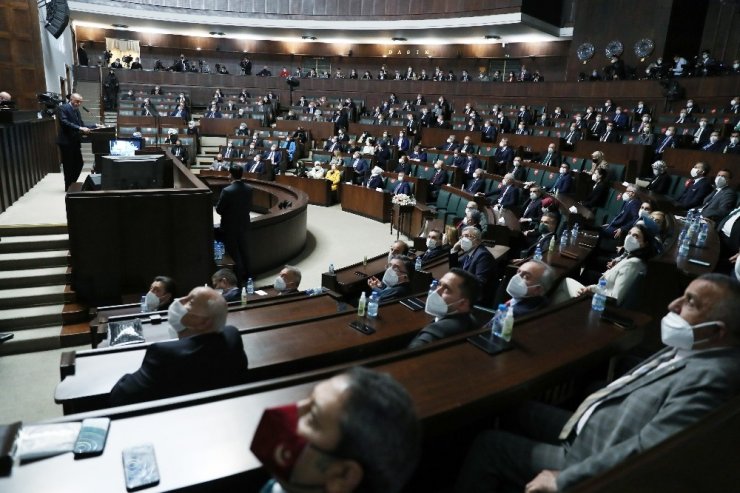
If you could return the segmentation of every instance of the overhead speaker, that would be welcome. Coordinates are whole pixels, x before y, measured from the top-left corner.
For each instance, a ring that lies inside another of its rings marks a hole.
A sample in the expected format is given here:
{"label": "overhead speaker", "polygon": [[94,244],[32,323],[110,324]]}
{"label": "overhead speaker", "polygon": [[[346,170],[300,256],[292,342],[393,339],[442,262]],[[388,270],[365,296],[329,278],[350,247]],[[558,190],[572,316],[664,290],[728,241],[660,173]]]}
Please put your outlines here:
{"label": "overhead speaker", "polygon": [[63,33],[69,22],[69,9],[67,0],[51,0],[46,5],[46,20],[45,27],[55,38],[59,38]]}

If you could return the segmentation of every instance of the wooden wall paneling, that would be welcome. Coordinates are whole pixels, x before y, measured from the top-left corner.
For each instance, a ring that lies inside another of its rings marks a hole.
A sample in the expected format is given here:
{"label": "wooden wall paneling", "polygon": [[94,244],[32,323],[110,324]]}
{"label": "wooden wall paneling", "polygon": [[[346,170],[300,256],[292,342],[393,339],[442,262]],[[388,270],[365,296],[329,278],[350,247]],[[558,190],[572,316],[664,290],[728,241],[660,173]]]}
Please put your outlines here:
{"label": "wooden wall paneling", "polygon": [[10,191],[8,175],[9,158],[8,143],[9,139],[8,135],[9,131],[7,127],[0,126],[0,212],[4,211],[9,207],[12,202],[10,199]]}

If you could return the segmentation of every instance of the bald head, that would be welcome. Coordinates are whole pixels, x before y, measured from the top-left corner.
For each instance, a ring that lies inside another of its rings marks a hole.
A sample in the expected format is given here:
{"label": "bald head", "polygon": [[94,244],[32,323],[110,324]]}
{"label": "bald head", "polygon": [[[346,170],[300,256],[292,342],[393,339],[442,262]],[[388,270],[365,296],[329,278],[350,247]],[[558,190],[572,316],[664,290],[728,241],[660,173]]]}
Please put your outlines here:
{"label": "bald head", "polygon": [[0,102],[3,102],[10,101],[12,98],[10,94],[10,93],[3,91],[1,92],[0,93]]}
{"label": "bald head", "polygon": [[219,331],[225,326],[227,314],[227,306],[226,302],[219,292],[209,287],[195,287],[186,297],[179,299],[180,303],[184,306],[187,312],[182,318],[182,323],[187,329],[180,333],[180,337]]}

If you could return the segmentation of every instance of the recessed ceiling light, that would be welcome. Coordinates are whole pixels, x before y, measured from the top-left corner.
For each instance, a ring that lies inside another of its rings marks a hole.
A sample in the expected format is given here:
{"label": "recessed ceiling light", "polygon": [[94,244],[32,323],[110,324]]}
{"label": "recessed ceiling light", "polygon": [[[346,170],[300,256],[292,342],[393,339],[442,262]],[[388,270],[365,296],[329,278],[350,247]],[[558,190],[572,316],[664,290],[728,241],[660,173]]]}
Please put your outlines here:
{"label": "recessed ceiling light", "polygon": [[225,34],[224,32],[216,31],[212,31],[208,33],[213,36],[224,36]]}
{"label": "recessed ceiling light", "polygon": [[487,35],[486,34],[485,39],[492,39],[497,40],[502,38],[498,35]]}
{"label": "recessed ceiling light", "polygon": [[392,40],[393,41],[401,42],[406,41],[407,41],[407,38],[401,37],[393,37]]}
{"label": "recessed ceiling light", "polygon": [[116,23],[115,24],[111,24],[113,28],[114,27],[117,28],[122,28],[124,29],[129,27],[128,25]]}
{"label": "recessed ceiling light", "polygon": [[307,40],[315,40],[318,38],[315,36],[308,35],[304,35],[303,34],[302,39]]}

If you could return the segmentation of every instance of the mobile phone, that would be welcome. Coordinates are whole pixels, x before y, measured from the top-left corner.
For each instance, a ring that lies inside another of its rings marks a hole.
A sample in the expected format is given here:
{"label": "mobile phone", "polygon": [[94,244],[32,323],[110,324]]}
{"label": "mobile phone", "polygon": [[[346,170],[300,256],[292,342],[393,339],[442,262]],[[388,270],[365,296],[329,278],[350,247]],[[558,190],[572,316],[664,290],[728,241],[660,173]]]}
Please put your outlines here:
{"label": "mobile phone", "polygon": [[425,304],[421,302],[418,298],[411,298],[405,299],[400,301],[400,304],[412,311],[419,311],[425,308]]}
{"label": "mobile phone", "polygon": [[154,448],[152,444],[144,444],[137,446],[131,447],[124,449],[122,453],[125,477],[126,487],[128,491],[134,491],[159,484],[160,479],[154,452]]}
{"label": "mobile phone", "polygon": [[697,259],[690,258],[690,259],[686,260],[690,263],[706,267],[709,267],[711,264],[708,262]]}
{"label": "mobile phone", "polygon": [[87,457],[100,455],[104,450],[110,424],[110,418],[102,417],[104,418],[87,418],[83,420],[81,428],[73,449],[75,459],[78,459]]}
{"label": "mobile phone", "polygon": [[360,321],[353,321],[348,325],[354,329],[366,335],[370,335],[375,333],[375,329],[372,327]]}

